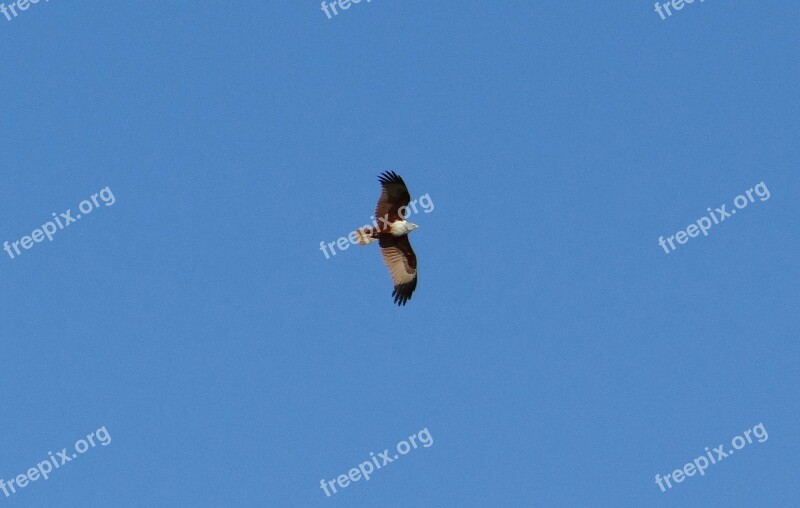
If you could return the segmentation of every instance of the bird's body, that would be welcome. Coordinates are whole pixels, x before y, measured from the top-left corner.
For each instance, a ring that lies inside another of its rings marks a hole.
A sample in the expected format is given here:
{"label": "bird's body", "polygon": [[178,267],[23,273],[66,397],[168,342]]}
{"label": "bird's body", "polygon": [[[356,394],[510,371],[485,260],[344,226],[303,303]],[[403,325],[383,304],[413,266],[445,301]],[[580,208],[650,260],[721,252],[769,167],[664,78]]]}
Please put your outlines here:
{"label": "bird's body", "polygon": [[365,227],[357,230],[358,243],[365,246],[378,240],[385,263],[394,281],[394,290],[392,295],[396,304],[405,305],[412,295],[417,285],[417,260],[407,235],[419,226],[406,220],[410,196],[403,179],[393,172],[385,172],[378,177],[383,189],[377,205],[375,227]]}
{"label": "bird's body", "polygon": [[406,220],[398,220],[389,223],[384,229],[372,228],[362,228],[357,231],[359,242],[359,244],[364,245],[371,243],[377,240],[382,236],[390,235],[396,237],[404,236],[416,229],[419,226]]}

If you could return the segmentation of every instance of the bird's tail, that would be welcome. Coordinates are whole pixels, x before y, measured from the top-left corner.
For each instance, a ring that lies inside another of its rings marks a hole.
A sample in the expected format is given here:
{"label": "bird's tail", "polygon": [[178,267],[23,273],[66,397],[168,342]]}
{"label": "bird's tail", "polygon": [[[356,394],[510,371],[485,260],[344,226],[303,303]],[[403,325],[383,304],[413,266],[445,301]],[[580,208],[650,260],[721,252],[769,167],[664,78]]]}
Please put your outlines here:
{"label": "bird's tail", "polygon": [[378,240],[374,236],[372,228],[359,228],[356,232],[359,245],[367,245]]}

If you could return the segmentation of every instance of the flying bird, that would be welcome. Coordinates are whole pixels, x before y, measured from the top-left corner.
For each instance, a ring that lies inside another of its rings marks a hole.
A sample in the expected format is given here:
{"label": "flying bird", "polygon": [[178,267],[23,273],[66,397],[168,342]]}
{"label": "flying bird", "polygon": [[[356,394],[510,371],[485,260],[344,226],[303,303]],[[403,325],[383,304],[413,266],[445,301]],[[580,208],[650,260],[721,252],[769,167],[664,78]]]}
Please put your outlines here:
{"label": "flying bird", "polygon": [[384,261],[394,282],[394,289],[392,295],[396,304],[402,306],[410,300],[417,285],[417,259],[409,240],[408,234],[418,228],[418,225],[407,221],[409,203],[412,199],[403,179],[392,171],[387,171],[378,176],[382,190],[376,209],[374,227],[366,226],[357,230],[357,237],[359,245],[366,245],[378,241]]}

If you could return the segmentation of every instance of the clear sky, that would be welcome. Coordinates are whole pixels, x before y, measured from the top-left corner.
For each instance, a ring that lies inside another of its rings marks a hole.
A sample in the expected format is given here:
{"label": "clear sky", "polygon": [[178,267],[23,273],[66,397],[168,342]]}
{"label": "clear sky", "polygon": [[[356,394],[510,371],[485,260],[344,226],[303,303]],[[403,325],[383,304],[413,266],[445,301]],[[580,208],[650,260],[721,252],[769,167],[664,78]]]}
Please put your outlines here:
{"label": "clear sky", "polygon": [[[54,0],[0,19],[2,59],[0,242],[22,242],[19,256],[2,255],[0,477],[7,483],[94,432],[95,446],[36,481],[0,497],[0,506],[472,507],[501,506],[797,506],[800,499],[798,256],[800,6],[795,2],[695,1],[662,21],[651,2],[497,2],[363,1],[328,19],[318,2],[73,2]],[[387,169],[402,174],[415,198],[428,193],[435,208],[411,219],[421,226],[410,237],[419,259],[419,287],[407,307],[392,305],[391,282],[376,246],[350,248],[327,260],[319,248],[369,221],[380,190],[376,176]],[[761,423],[769,436],[661,492],[654,475],[664,476]],[[332,481],[425,428],[432,441],[327,497],[319,481]],[[768,193],[702,234],[686,228],[762,182]],[[48,238],[23,239],[69,209],[75,217],[83,201],[88,213]],[[675,236],[670,254],[657,242]]]}

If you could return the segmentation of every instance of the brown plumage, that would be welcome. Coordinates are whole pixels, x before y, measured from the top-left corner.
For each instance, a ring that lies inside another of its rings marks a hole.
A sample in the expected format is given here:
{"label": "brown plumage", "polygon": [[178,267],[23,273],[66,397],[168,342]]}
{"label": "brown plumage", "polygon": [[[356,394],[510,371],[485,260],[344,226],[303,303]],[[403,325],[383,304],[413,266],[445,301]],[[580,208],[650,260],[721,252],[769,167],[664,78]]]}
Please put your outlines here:
{"label": "brown plumage", "polygon": [[419,226],[404,220],[408,215],[407,208],[411,200],[410,194],[403,179],[391,170],[378,176],[383,189],[376,208],[377,228],[360,228],[357,232],[359,244],[366,245],[378,240],[383,258],[394,283],[393,297],[396,304],[404,306],[411,297],[417,285],[417,260],[407,234]]}
{"label": "brown plumage", "polygon": [[378,178],[382,186],[382,191],[376,207],[375,217],[379,220],[379,229],[384,229],[387,225],[378,218],[386,218],[391,223],[400,220],[404,220],[407,215],[407,208],[403,216],[400,215],[400,207],[407,207],[411,198],[405,183],[402,178],[392,171],[383,173]]}
{"label": "brown plumage", "polygon": [[393,295],[395,304],[404,305],[411,298],[417,284],[417,261],[416,256],[412,248],[407,234],[399,237],[384,235],[379,238],[379,243],[384,261],[389,270],[394,283]]}

